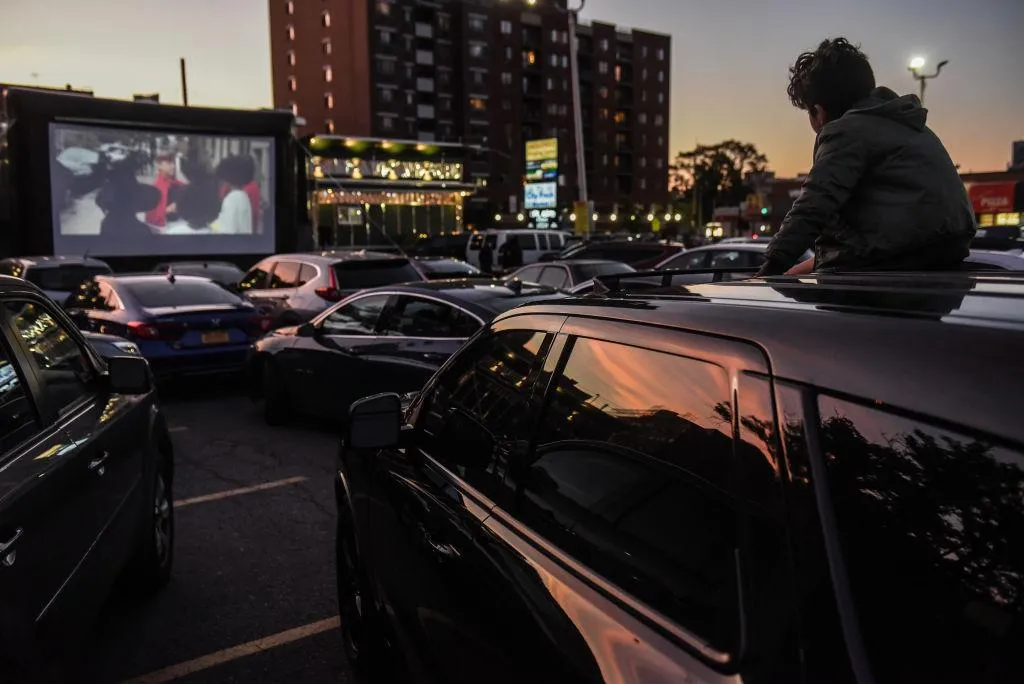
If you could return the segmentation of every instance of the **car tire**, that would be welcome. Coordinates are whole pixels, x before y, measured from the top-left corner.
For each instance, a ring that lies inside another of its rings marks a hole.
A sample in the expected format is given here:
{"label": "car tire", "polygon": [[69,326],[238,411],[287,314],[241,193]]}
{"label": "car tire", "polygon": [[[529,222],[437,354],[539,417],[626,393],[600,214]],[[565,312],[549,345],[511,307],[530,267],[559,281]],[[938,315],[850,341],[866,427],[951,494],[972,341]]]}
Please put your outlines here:
{"label": "car tire", "polygon": [[278,426],[286,424],[292,416],[287,389],[282,379],[280,370],[273,360],[268,359],[264,363],[261,376],[262,380],[263,411],[265,424],[272,426]]}
{"label": "car tire", "polygon": [[174,524],[171,470],[162,455],[157,462],[145,510],[146,522],[124,574],[127,587],[134,593],[142,595],[153,595],[169,581],[173,564],[174,550]]}
{"label": "car tire", "polygon": [[381,636],[378,618],[371,595],[368,590],[369,585],[357,548],[351,517],[347,506],[339,506],[339,516],[336,538],[336,574],[340,623],[339,630],[345,655],[352,670],[363,677],[370,677],[382,673],[384,668],[384,641]]}

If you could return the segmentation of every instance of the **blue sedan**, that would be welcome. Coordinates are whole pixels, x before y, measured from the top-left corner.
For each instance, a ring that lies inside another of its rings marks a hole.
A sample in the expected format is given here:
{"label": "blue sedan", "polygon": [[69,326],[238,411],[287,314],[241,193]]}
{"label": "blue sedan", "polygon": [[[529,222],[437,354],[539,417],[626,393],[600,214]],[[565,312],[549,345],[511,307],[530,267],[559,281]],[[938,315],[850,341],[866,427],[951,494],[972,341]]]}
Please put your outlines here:
{"label": "blue sedan", "polygon": [[158,376],[228,372],[243,369],[250,344],[269,329],[270,320],[258,312],[252,304],[203,276],[141,275],[101,275],[86,282],[67,300],[66,307],[81,328],[94,332],[119,336],[135,344]]}

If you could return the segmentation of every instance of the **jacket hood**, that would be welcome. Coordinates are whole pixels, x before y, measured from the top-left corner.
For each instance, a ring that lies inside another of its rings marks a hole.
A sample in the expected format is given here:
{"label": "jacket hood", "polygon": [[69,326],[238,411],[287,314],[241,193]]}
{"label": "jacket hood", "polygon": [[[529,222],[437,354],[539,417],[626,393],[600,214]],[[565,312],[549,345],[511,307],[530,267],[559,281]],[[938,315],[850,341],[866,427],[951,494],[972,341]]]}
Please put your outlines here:
{"label": "jacket hood", "polygon": [[859,114],[883,117],[903,124],[916,130],[923,130],[926,124],[927,112],[917,95],[911,94],[900,96],[890,89],[885,87],[879,87],[874,89],[870,95],[850,109],[848,114]]}

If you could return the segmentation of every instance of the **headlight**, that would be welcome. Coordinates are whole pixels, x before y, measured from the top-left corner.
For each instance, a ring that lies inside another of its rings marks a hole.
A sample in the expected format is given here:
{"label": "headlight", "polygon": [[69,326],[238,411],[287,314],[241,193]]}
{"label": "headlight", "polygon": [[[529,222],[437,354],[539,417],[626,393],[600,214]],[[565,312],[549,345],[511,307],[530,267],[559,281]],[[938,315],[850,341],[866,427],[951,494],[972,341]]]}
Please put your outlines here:
{"label": "headlight", "polygon": [[114,342],[113,345],[120,351],[126,354],[133,355],[139,355],[140,353],[138,347],[134,344],[130,342]]}

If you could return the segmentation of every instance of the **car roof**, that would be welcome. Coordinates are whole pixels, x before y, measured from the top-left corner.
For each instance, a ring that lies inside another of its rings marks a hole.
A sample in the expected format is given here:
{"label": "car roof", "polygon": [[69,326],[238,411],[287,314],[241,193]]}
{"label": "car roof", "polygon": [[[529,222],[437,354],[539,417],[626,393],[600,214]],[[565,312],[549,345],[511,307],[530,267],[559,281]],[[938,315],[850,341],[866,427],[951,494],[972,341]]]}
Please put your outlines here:
{"label": "car roof", "polygon": [[719,250],[740,251],[766,251],[769,245],[768,239],[763,241],[741,242],[718,243],[709,245],[704,245],[692,248],[686,250],[686,252],[709,251]]}
{"label": "car roof", "polygon": [[409,259],[405,255],[366,250],[330,250],[318,252],[303,252],[276,254],[267,259],[272,260],[281,260],[285,259],[302,260],[326,265],[344,261],[381,261],[386,260]]}
{"label": "car roof", "polygon": [[604,296],[570,297],[557,303],[534,302],[497,317],[501,321],[518,314],[544,314],[613,320],[696,332],[750,342],[762,349],[776,378],[815,386],[826,392],[842,393],[907,412],[936,416],[1024,445],[1024,423],[1019,418],[1017,402],[1007,400],[1020,394],[1020,376],[1010,371],[1020,365],[1020,350],[1024,344],[1024,275],[995,272],[966,273],[844,274],[760,279],[614,293]]}
{"label": "car roof", "polygon": [[45,256],[11,257],[9,260],[18,261],[27,266],[53,266],[68,265],[110,267],[107,263],[98,259],[86,256],[64,255]]}
{"label": "car roof", "polygon": [[[153,273],[132,273],[130,274],[107,274],[96,276],[96,280],[105,280],[119,283],[130,284],[142,282],[159,281],[169,282],[169,277],[167,274]],[[174,275],[175,282],[197,282],[212,283],[213,281],[205,276],[187,275]]]}
{"label": "car roof", "polygon": [[579,259],[571,260],[567,259],[565,260],[555,260],[547,262],[538,262],[534,264],[529,264],[526,266],[545,266],[558,265],[570,267],[575,267],[591,265],[618,264],[622,262],[609,259]]}

